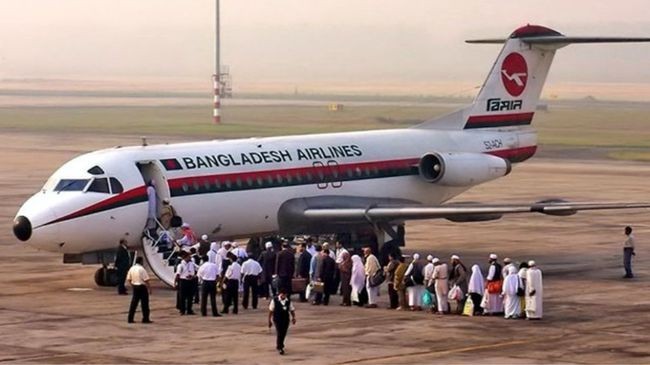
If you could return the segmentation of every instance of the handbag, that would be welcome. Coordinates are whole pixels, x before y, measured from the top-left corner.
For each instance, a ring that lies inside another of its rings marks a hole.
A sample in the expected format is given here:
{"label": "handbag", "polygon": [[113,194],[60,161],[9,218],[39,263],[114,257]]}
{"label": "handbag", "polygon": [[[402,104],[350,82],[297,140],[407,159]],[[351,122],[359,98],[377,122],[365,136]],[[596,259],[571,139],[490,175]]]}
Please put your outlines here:
{"label": "handbag", "polygon": [[324,293],[324,283],[320,281],[317,281],[312,284],[313,285],[312,290],[313,293]]}
{"label": "handbag", "polygon": [[520,286],[518,286],[517,292],[517,296],[520,297],[525,297],[525,288],[524,288]]}
{"label": "handbag", "polygon": [[502,281],[498,280],[496,281],[492,281],[488,282],[487,287],[487,292],[490,294],[500,294],[502,291]]}
{"label": "handbag", "polygon": [[384,282],[385,278],[383,270],[379,269],[369,278],[369,283],[370,287],[375,287],[379,286]]}
{"label": "handbag", "polygon": [[474,314],[474,304],[472,299],[470,298],[472,297],[468,297],[465,303],[463,310],[462,315],[469,316],[473,316]]}
{"label": "handbag", "polygon": [[427,307],[431,307],[433,302],[432,296],[430,292],[426,291],[424,291],[422,295],[422,302],[423,306]]}
{"label": "handbag", "polygon": [[409,276],[404,279],[404,283],[406,287],[412,287],[416,285],[411,277],[412,276]]}

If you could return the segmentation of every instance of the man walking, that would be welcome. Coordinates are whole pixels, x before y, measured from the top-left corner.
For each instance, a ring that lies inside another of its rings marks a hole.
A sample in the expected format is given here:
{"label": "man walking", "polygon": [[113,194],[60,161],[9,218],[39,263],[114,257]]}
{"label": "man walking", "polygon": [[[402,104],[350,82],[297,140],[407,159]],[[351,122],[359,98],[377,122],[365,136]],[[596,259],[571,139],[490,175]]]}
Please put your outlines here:
{"label": "man walking", "polygon": [[269,310],[268,325],[270,329],[275,324],[277,336],[276,348],[280,355],[284,355],[285,351],[284,350],[285,347],[284,342],[288,331],[291,315],[291,323],[295,325],[296,322],[295,309],[291,301],[286,292],[285,288],[281,287],[279,289],[279,294],[273,298],[269,305]]}
{"label": "man walking", "polygon": [[630,226],[626,226],[624,231],[626,236],[623,247],[624,259],[624,264],[625,274],[622,278],[633,278],[634,276],[632,272],[632,258],[635,254],[635,240],[632,234],[632,229]]}
{"label": "man walking", "polygon": [[219,270],[217,264],[208,260],[207,256],[203,256],[203,263],[198,270],[197,275],[201,282],[201,296],[200,307],[202,316],[207,316],[207,300],[209,296],[213,316],[217,317],[222,316],[217,312],[216,297],[216,292],[217,278],[219,275]]}
{"label": "man walking", "polygon": [[126,280],[132,288],[133,294],[128,314],[128,323],[134,323],[134,315],[139,303],[141,303],[142,315],[143,316],[142,323],[153,323],[150,320],[149,297],[152,291],[149,282],[149,277],[146,271],[142,265],[143,261],[143,257],[136,257],[136,263],[129,270],[127,274]]}
{"label": "man walking", "polygon": [[276,258],[277,268],[276,266],[276,271],[279,280],[278,287],[283,287],[288,296],[291,294],[291,281],[294,275],[295,267],[295,256],[291,250],[288,242],[284,242],[282,245],[282,250],[278,254]]}

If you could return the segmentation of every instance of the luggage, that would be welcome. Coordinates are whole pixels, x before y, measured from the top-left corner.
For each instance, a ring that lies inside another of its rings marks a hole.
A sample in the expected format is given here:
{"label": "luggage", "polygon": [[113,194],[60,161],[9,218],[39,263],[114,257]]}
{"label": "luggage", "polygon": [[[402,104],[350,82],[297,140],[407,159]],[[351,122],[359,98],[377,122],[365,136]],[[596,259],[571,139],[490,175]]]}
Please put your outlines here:
{"label": "luggage", "polygon": [[448,294],[448,299],[452,301],[461,301],[464,295],[461,288],[456,285],[454,285],[450,290]]}
{"label": "luggage", "polygon": [[311,292],[314,293],[324,293],[324,283],[319,281],[312,283],[312,288]]}
{"label": "luggage", "polygon": [[488,282],[487,287],[487,292],[490,294],[501,294],[502,290],[502,281],[498,280],[496,281],[492,281]]}
{"label": "luggage", "polygon": [[369,283],[370,287],[375,287],[379,286],[384,282],[385,278],[383,270],[379,269],[380,270],[377,270],[375,274],[371,275],[369,279]]}
{"label": "luggage", "polygon": [[474,304],[471,298],[471,297],[468,296],[463,309],[462,314],[462,315],[469,316],[473,316],[474,314]]}
{"label": "luggage", "polygon": [[307,280],[304,278],[293,278],[291,282],[292,289],[292,293],[299,293],[305,291],[307,284]]}

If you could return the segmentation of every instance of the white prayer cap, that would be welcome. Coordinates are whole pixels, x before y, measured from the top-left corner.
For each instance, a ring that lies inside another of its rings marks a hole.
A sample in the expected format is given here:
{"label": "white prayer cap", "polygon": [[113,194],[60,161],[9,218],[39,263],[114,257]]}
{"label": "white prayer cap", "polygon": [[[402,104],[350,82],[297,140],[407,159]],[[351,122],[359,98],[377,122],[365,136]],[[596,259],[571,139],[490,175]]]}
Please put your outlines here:
{"label": "white prayer cap", "polygon": [[506,263],[511,263],[511,259],[507,257],[505,258],[504,258],[503,262]]}
{"label": "white prayer cap", "polygon": [[418,260],[420,259],[420,255],[417,253],[416,253],[412,255],[413,259],[414,260]]}
{"label": "white prayer cap", "polygon": [[329,243],[327,242],[325,242],[322,244],[322,248],[327,248],[329,247]]}
{"label": "white prayer cap", "polygon": [[215,252],[217,248],[218,250],[218,243],[216,242],[211,242],[210,248],[211,250],[215,250]]}
{"label": "white prayer cap", "polygon": [[268,249],[273,247],[273,245],[271,241],[267,241],[265,244],[265,247]]}
{"label": "white prayer cap", "polygon": [[530,260],[528,263],[529,267],[531,267],[536,266],[536,262],[534,260]]}
{"label": "white prayer cap", "polygon": [[451,256],[451,259],[454,260],[460,260],[460,257],[454,254],[454,255]]}
{"label": "white prayer cap", "polygon": [[182,223],[181,228],[190,228],[190,225],[187,223]]}
{"label": "white prayer cap", "polygon": [[223,241],[222,243],[222,247],[224,246],[231,245],[231,242],[229,241]]}
{"label": "white prayer cap", "polygon": [[238,245],[238,242],[233,242],[231,243],[232,247],[238,247],[239,243]]}
{"label": "white prayer cap", "polygon": [[433,257],[432,263],[435,264],[440,262],[440,259],[436,257],[434,259]]}
{"label": "white prayer cap", "polygon": [[433,260],[433,256],[432,255],[428,255],[427,257],[427,261],[432,261]]}
{"label": "white prayer cap", "polygon": [[208,236],[207,234],[203,234],[201,237],[201,238],[203,241],[207,241],[208,240]]}
{"label": "white prayer cap", "polygon": [[495,254],[493,253],[489,255],[489,258],[493,260],[499,259],[497,258],[499,257]]}

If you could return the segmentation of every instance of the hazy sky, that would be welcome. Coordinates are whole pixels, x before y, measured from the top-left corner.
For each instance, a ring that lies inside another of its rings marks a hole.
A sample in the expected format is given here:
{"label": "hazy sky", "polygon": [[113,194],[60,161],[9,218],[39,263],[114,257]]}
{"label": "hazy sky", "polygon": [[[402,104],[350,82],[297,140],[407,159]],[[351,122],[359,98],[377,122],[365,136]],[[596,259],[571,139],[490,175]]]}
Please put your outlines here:
{"label": "hazy sky", "polygon": [[[464,38],[505,37],[515,28],[528,22],[546,25],[568,35],[605,35],[650,36],[650,0],[508,0],[490,1],[402,0],[221,0],[222,20],[222,62],[230,66],[236,82],[242,83],[396,83],[400,84],[454,81],[481,82],[499,51],[499,46],[466,45]],[[101,79],[124,78],[176,78],[204,81],[212,73],[214,0],[0,0],[0,78],[86,78]],[[550,76],[551,82],[650,82],[650,44],[638,45],[576,45],[559,51]]]}

